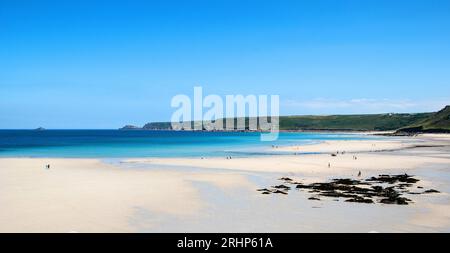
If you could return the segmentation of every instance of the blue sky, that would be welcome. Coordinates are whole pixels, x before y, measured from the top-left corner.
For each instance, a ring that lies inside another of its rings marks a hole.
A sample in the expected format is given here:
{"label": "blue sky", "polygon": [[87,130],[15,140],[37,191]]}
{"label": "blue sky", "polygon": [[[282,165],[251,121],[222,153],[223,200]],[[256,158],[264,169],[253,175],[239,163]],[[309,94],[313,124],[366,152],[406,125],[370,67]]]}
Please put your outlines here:
{"label": "blue sky", "polygon": [[140,125],[150,121],[168,121],[174,109],[170,107],[170,99],[177,94],[193,94],[193,86],[202,86],[205,94],[280,94],[282,114],[328,114],[435,111],[450,102],[450,1],[423,0],[369,1],[321,1],[317,0],[299,1],[83,1],[13,1],[1,0],[0,5],[0,128],[116,128],[128,123]]}

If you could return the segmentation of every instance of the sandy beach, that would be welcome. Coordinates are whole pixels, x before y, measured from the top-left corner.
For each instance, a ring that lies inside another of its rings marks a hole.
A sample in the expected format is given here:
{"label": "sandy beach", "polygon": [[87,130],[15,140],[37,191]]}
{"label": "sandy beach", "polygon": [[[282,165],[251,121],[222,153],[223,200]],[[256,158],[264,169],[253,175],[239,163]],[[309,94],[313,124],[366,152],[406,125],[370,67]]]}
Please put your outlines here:
{"label": "sandy beach", "polygon": [[[22,158],[0,158],[0,232],[371,232],[450,232],[450,135],[422,135],[415,137],[396,137],[370,140],[328,141],[314,145],[278,147],[279,155],[232,158],[154,158],[106,159]],[[356,178],[359,172],[365,177],[387,174],[406,173],[414,175],[419,179],[418,186],[436,189],[441,193],[407,196],[414,202],[407,206],[353,203],[324,199],[320,201],[311,201],[306,193],[293,191],[286,195],[262,195],[256,189],[279,183],[278,178],[288,176],[300,182],[313,182],[341,177]],[[45,169],[45,164],[52,164],[50,169]]]}

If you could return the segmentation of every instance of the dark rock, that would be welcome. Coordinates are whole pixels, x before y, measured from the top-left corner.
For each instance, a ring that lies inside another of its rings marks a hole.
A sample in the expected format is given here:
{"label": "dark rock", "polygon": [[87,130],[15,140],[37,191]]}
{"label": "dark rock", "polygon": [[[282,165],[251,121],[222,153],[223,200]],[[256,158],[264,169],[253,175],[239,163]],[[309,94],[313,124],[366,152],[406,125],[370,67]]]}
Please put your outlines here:
{"label": "dark rock", "polygon": [[385,198],[380,200],[380,203],[387,204],[393,204],[404,205],[408,205],[408,202],[412,200],[402,197],[388,197],[390,198]]}
{"label": "dark rock", "polygon": [[291,188],[289,186],[281,185],[275,185],[277,186],[272,186],[273,188],[280,189],[290,190]]}
{"label": "dark rock", "polygon": [[317,195],[323,196],[330,197],[344,197],[347,195],[334,191],[324,191],[326,192],[321,192]]}
{"label": "dark rock", "polygon": [[283,194],[286,195],[289,193],[280,190],[276,190],[271,193]]}
{"label": "dark rock", "polygon": [[391,175],[393,176],[387,175],[379,175],[379,177],[371,177],[371,178],[366,180],[366,181],[370,181],[382,183],[386,183],[393,184],[398,182],[407,183],[415,183],[419,181],[419,180],[414,178],[411,176],[407,174],[402,174],[398,175]]}
{"label": "dark rock", "polygon": [[345,200],[345,202],[350,202],[365,203],[374,203],[372,199],[365,198],[356,196],[357,197],[355,197]]}
{"label": "dark rock", "polygon": [[362,182],[358,180],[354,180],[346,178],[347,179],[333,179],[332,181],[336,184],[350,185],[354,185],[367,184],[367,183]]}
{"label": "dark rock", "polygon": [[372,186],[371,188],[376,192],[381,192],[383,189],[383,187],[379,186]]}
{"label": "dark rock", "polygon": [[[407,189],[411,187],[420,180],[418,180],[407,174],[391,175],[384,174],[377,177],[372,177],[362,181],[346,178],[333,179],[329,182],[322,182],[307,184],[288,182],[296,185],[296,189],[308,189],[308,193],[313,193],[318,196],[329,197],[336,199],[344,198],[346,202],[365,203],[374,203],[376,201],[380,203],[387,204],[407,205],[411,200],[401,196],[405,193],[414,194],[423,194],[421,193],[411,192]],[[290,187],[282,184],[272,187],[278,190],[272,191],[274,193],[287,194],[286,190],[290,190]],[[435,193],[440,191],[430,189],[422,193]],[[378,184],[386,184],[386,183],[391,185],[388,188]],[[318,197],[310,197],[309,200],[318,200]],[[282,180],[289,181],[290,178],[279,178]]]}

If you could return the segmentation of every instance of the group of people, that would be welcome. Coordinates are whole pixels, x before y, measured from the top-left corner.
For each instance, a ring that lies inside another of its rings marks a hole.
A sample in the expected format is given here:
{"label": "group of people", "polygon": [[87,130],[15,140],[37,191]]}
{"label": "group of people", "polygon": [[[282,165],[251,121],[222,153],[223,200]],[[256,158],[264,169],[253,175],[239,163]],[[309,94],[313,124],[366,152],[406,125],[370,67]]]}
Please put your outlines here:
{"label": "group of people", "polygon": [[[340,153],[339,152],[338,150],[335,155],[334,153],[330,154],[333,156],[335,156]],[[353,160],[357,160],[357,156],[355,155],[353,155]],[[360,177],[362,174],[360,170],[358,173],[358,177]],[[331,167],[331,163],[329,161],[328,166],[329,169]],[[345,154],[345,151],[342,151],[341,154]]]}

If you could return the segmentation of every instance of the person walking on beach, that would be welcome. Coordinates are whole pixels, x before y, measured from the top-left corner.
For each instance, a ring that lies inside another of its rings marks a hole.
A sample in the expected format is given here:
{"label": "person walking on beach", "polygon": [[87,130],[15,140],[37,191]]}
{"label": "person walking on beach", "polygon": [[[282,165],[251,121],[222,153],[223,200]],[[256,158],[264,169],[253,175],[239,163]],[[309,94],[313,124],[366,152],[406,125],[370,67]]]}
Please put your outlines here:
{"label": "person walking on beach", "polygon": [[328,163],[328,168],[330,168],[330,163]]}

